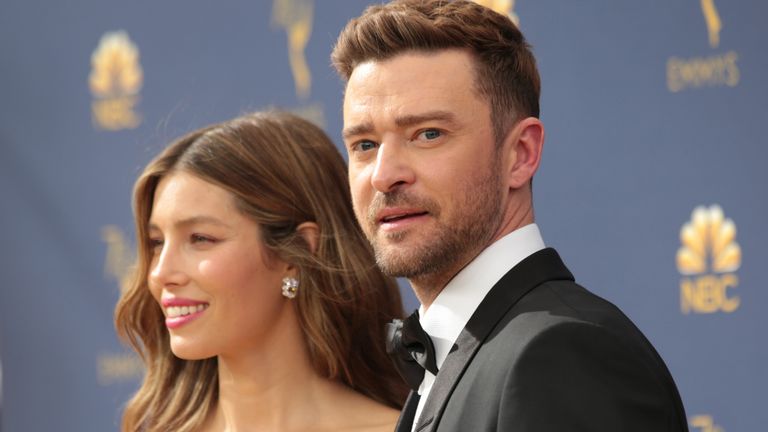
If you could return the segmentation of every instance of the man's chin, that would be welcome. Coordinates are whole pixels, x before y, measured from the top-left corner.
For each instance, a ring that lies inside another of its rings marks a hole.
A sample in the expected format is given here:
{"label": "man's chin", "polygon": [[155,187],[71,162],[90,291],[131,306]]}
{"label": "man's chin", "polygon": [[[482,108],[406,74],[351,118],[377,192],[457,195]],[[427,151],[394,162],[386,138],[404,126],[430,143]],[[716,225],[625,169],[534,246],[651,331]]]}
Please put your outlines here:
{"label": "man's chin", "polygon": [[391,277],[399,277],[410,278],[418,275],[420,272],[408,263],[400,261],[389,261],[377,260],[376,264],[385,275]]}
{"label": "man's chin", "polygon": [[401,239],[395,244],[388,242],[383,245],[379,244],[374,246],[375,256],[377,265],[387,276],[409,278],[420,275],[425,271],[424,267],[425,257],[429,255],[429,251],[424,248],[417,245],[408,245]]}
{"label": "man's chin", "polygon": [[410,255],[416,253],[424,248],[424,242],[420,240],[418,233],[414,233],[404,230],[395,232],[385,232],[379,231],[375,235],[371,243],[378,256],[379,253],[389,256]]}

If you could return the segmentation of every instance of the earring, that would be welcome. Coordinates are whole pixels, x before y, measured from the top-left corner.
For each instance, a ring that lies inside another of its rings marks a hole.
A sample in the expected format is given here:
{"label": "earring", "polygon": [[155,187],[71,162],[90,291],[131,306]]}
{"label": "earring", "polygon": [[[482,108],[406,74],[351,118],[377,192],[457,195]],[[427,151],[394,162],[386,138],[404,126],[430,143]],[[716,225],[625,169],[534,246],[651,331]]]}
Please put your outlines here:
{"label": "earring", "polygon": [[299,285],[299,281],[295,278],[291,277],[285,277],[282,281],[282,295],[287,298],[292,299],[296,297]]}

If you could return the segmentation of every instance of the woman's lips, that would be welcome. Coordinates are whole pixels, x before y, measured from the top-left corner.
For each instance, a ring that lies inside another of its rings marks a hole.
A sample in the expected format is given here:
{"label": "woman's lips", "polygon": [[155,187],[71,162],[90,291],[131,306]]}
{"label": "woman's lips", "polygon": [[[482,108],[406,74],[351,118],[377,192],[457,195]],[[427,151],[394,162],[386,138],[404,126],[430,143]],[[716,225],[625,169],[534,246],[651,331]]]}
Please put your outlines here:
{"label": "woman's lips", "polygon": [[194,320],[202,315],[208,307],[208,303],[201,302],[187,299],[171,298],[162,299],[162,303],[166,318],[166,326],[170,329],[178,328]]}

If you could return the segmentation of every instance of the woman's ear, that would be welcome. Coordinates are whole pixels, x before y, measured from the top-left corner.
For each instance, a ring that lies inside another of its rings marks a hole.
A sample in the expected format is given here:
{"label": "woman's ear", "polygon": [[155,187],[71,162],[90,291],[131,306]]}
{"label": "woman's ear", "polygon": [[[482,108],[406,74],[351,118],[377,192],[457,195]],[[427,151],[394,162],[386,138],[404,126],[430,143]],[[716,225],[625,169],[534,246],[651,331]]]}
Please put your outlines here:
{"label": "woman's ear", "polygon": [[513,189],[517,189],[529,183],[539,166],[543,149],[544,137],[544,130],[542,122],[537,118],[529,117],[522,120],[516,125],[508,136],[507,140],[504,144],[506,152],[506,175],[509,186]]}
{"label": "woman's ear", "polygon": [[309,248],[311,254],[315,254],[317,250],[319,242],[320,230],[318,225],[314,222],[305,222],[298,225],[296,229],[296,232],[303,237]]}

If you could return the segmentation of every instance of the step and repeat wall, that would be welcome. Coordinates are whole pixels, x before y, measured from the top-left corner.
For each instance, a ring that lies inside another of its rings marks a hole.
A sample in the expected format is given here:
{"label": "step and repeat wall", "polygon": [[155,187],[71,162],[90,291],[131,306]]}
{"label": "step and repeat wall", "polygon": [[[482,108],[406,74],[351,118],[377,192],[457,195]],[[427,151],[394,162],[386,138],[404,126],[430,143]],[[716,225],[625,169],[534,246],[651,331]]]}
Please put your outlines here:
{"label": "step and repeat wall", "polygon": [[[2,197],[0,257],[0,429],[4,431],[117,431],[122,407],[140,381],[142,365],[116,338],[112,321],[113,308],[135,255],[130,199],[131,186],[144,165],[170,140],[192,129],[253,110],[274,107],[294,111],[320,124],[340,145],[342,84],[331,68],[329,56],[337,34],[368,2],[360,0],[94,1],[51,2],[4,0],[0,6],[0,191]],[[581,283],[620,306],[639,325],[666,360],[680,388],[693,431],[767,431],[768,287],[763,271],[768,265],[768,139],[763,129],[768,123],[768,4],[757,0],[563,1],[483,1],[516,20],[534,47],[543,79],[542,116],[547,132],[543,163],[534,185],[537,220],[547,244],[556,247]],[[406,309],[418,305],[404,282]]]}

